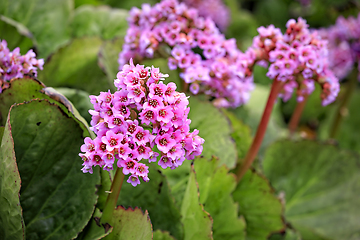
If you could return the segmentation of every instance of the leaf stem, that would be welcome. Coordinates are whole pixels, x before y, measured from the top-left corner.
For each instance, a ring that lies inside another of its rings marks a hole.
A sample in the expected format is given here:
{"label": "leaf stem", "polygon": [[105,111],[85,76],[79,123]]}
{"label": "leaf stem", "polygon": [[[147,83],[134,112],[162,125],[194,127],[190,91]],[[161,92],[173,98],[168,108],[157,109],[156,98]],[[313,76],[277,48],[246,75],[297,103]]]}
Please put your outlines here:
{"label": "leaf stem", "polygon": [[304,97],[303,101],[297,103],[296,107],[291,117],[288,127],[290,135],[290,137],[294,134],[298,126],[300,119],[301,116],[307,101],[308,97],[307,93]]}
{"label": "leaf stem", "polygon": [[351,74],[345,90],[345,92],[340,100],[341,101],[336,113],[334,120],[330,129],[330,132],[329,137],[331,138],[335,138],[337,133],[344,118],[347,114],[348,110],[347,106],[350,100],[353,93],[356,88],[358,80],[357,79],[357,71],[353,70]]}
{"label": "leaf stem", "polygon": [[122,168],[117,168],[111,187],[110,192],[107,198],[104,208],[102,216],[100,220],[100,222],[105,228],[106,233],[112,224],[112,221],[113,213],[116,207],[120,191],[123,183],[124,177],[124,175],[122,171]]}
{"label": "leaf stem", "polygon": [[280,81],[275,78],[273,82],[271,90],[260,122],[257,131],[250,148],[248,151],[243,164],[238,170],[236,176],[238,182],[239,182],[245,173],[250,167],[255,158],[256,157],[260,147],[265,134],[266,130],[271,114],[274,105],[278,96],[278,95],[284,84],[285,83]]}

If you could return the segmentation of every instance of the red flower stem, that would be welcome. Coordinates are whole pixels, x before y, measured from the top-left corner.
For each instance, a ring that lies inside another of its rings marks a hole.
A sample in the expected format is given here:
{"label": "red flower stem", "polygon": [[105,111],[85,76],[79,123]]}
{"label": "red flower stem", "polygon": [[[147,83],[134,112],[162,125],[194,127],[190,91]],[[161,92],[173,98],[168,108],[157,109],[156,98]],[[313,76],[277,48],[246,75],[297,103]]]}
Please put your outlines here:
{"label": "red flower stem", "polygon": [[294,134],[297,129],[300,119],[301,116],[307,101],[308,97],[308,96],[306,93],[302,102],[298,102],[290,120],[288,127],[290,135],[291,136]]}
{"label": "red flower stem", "polygon": [[266,131],[267,127],[272,111],[274,105],[278,96],[278,95],[284,84],[284,82],[279,81],[276,79],[274,79],[271,90],[269,95],[268,100],[266,105],[260,122],[255,136],[254,138],[251,146],[247,153],[246,157],[245,157],[243,165],[241,166],[237,172],[236,177],[238,182],[240,181],[243,176],[250,167],[255,158],[256,157],[260,147]]}
{"label": "red flower stem", "polygon": [[338,108],[333,122],[330,131],[329,137],[331,138],[335,138],[337,133],[344,118],[347,114],[348,113],[348,109],[347,107],[351,97],[357,86],[358,80],[357,78],[358,72],[354,69],[349,77],[350,78],[345,89],[345,92],[340,100],[340,104]]}
{"label": "red flower stem", "polygon": [[[123,183],[124,177],[124,175],[122,171],[122,168],[117,168],[111,187],[110,192],[107,198],[103,212],[101,217],[100,222],[105,228],[106,232],[112,224],[112,221],[113,213],[116,207],[120,191]],[[106,225],[108,224],[109,226]]]}

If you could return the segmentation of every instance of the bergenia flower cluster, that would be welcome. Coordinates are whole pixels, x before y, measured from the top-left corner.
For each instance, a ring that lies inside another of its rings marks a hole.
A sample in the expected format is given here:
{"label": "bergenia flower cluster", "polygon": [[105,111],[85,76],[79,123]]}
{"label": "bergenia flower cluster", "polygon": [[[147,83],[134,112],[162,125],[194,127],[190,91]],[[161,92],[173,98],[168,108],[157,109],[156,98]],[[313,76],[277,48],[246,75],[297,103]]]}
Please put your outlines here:
{"label": "bergenia flower cluster", "polygon": [[26,74],[34,75],[36,78],[37,74],[37,68],[43,70],[44,59],[36,59],[36,55],[31,48],[25,55],[20,55],[20,48],[18,47],[11,51],[7,48],[7,42],[4,40],[0,41],[0,94],[2,90],[8,87],[8,82],[13,78],[22,78]]}
{"label": "bergenia flower cluster", "polygon": [[[360,58],[360,13],[356,18],[351,16],[347,20],[342,15],[337,19],[336,24],[326,29],[320,29],[319,32],[322,37],[328,40],[329,56],[329,66],[333,71],[336,76],[340,79],[344,78],[350,73],[353,68],[355,63],[357,63],[359,72],[360,72],[360,66],[359,62]],[[358,76],[359,80],[360,80],[360,75]]]}
{"label": "bergenia flower cluster", "polygon": [[189,90],[194,94],[203,93],[215,98],[214,103],[217,106],[228,107],[237,107],[247,102],[254,87],[252,73],[249,69],[247,56],[237,49],[235,39],[226,40],[224,36],[215,25],[214,21],[209,18],[200,17],[197,10],[175,0],[164,0],[152,7],[148,4],[143,4],[142,9],[132,8],[128,19],[129,25],[122,51],[119,55],[119,60],[120,68],[131,58],[140,61],[145,58],[153,58],[166,55],[168,59],[169,68],[172,70],[178,69],[180,72],[180,76],[189,86]]}
{"label": "bergenia flower cluster", "polygon": [[[92,114],[91,128],[97,135],[95,139],[85,138],[85,142],[81,147],[80,155],[84,161],[82,171],[92,173],[92,167],[98,165],[105,170],[112,170],[115,162],[125,175],[130,175],[127,181],[134,186],[140,183],[140,178],[148,182],[148,166],[142,162],[143,159],[149,162],[154,162],[158,160],[158,164],[164,169],[168,167],[174,169],[181,165],[185,159],[190,160],[201,154],[204,141],[198,134],[198,129],[191,132],[189,125],[191,120],[187,118],[190,109],[188,105],[189,101],[185,94],[176,91],[176,85],[172,83],[164,84],[163,79],[169,75],[161,74],[158,68],[135,65],[130,59],[130,64],[124,65],[123,69],[118,73],[114,83],[118,90],[113,94],[109,92],[101,92],[99,96],[90,96],[91,102],[94,106],[94,110],[88,111]],[[155,146],[160,153],[154,151]]]}
{"label": "bergenia flower cluster", "polygon": [[338,79],[329,68],[327,44],[326,40],[323,40],[316,31],[310,32],[304,19],[298,18],[297,22],[293,19],[289,20],[286,25],[287,29],[284,35],[280,30],[271,25],[266,28],[261,26],[258,30],[259,35],[254,38],[252,47],[247,52],[248,56],[253,58],[255,62],[264,63],[264,60],[270,64],[267,76],[272,79],[276,79],[285,83],[284,87],[279,96],[286,102],[291,97],[294,91],[296,92],[298,101],[303,101],[304,97],[312,93],[315,88],[315,83],[318,83],[322,89],[321,97],[323,106],[334,101],[339,91],[339,84]]}
{"label": "bergenia flower cluster", "polygon": [[208,17],[212,19],[215,23],[218,28],[223,32],[226,30],[229,24],[230,20],[230,12],[228,8],[224,3],[222,0],[182,0],[182,2],[186,4],[188,6],[194,8],[198,10],[199,16],[206,18]]}

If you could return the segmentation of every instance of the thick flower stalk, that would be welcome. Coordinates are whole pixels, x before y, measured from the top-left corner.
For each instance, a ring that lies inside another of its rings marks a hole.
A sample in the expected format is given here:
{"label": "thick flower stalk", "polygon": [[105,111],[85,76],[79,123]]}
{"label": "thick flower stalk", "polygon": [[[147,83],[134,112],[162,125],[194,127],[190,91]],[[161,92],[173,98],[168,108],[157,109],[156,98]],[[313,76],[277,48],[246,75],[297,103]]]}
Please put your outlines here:
{"label": "thick flower stalk", "polygon": [[[140,179],[148,182],[148,166],[142,162],[143,159],[153,163],[158,160],[158,164],[164,169],[168,167],[174,169],[181,165],[185,159],[191,160],[196,156],[201,154],[204,140],[198,136],[198,129],[191,132],[189,125],[191,120],[187,118],[190,109],[188,105],[189,101],[185,94],[176,91],[176,85],[172,83],[164,84],[162,80],[169,75],[161,74],[158,68],[135,65],[130,59],[130,64],[124,65],[123,69],[118,73],[114,83],[118,90],[113,94],[109,92],[101,92],[99,96],[89,96],[95,109],[88,111],[92,114],[91,128],[97,135],[96,139],[85,138],[85,142],[81,147],[80,155],[84,161],[82,171],[92,173],[92,167],[98,165],[105,170],[112,170],[115,162],[125,175],[129,175],[128,182],[135,186],[140,183]],[[154,151],[155,146],[160,154]]]}
{"label": "thick flower stalk", "polygon": [[258,30],[259,35],[254,38],[253,45],[247,52],[248,56],[253,56],[254,61],[262,63],[270,63],[269,69],[267,75],[271,79],[277,79],[285,84],[279,95],[284,101],[289,100],[294,92],[296,93],[298,102],[302,102],[306,96],[312,93],[315,88],[315,83],[319,84],[322,89],[321,99],[324,106],[334,101],[338,94],[339,90],[339,83],[338,79],[329,68],[327,44],[326,40],[323,40],[316,31],[310,32],[304,19],[298,17],[298,21],[292,19],[287,22],[286,26],[287,28],[285,34],[282,34],[280,30],[271,25],[266,28],[261,26]]}
{"label": "thick flower stalk", "polygon": [[129,24],[122,51],[119,55],[119,63],[121,68],[130,58],[140,61],[145,58],[153,58],[159,56],[165,56],[168,60],[169,68],[173,70],[178,69],[180,76],[185,82],[189,86],[189,90],[194,94],[203,93],[210,96],[215,99],[213,102],[216,106],[223,107],[237,107],[247,102],[254,87],[252,73],[249,69],[248,65],[252,65],[247,56],[237,49],[235,39],[225,39],[224,35],[222,35],[212,19],[200,17],[196,9],[187,7],[184,3],[179,3],[175,0],[164,0],[152,7],[148,4],[143,4],[142,9],[134,8],[130,11]]}
{"label": "thick flower stalk", "polygon": [[0,94],[2,90],[8,87],[8,82],[13,78],[21,78],[27,74],[32,75],[36,77],[37,75],[37,68],[43,70],[44,59],[36,59],[36,55],[33,50],[29,50],[25,55],[20,55],[20,48],[16,48],[12,51],[8,50],[7,43],[5,40],[0,41]]}

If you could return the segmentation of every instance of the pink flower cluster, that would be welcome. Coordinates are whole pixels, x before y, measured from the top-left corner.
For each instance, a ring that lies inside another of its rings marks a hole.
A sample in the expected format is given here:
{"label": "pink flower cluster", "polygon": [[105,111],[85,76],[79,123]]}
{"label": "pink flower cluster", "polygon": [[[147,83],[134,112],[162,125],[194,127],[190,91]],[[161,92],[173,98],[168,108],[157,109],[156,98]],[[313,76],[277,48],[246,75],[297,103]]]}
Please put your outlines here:
{"label": "pink flower cluster", "polygon": [[230,12],[228,8],[224,3],[222,0],[182,0],[186,5],[190,7],[195,8],[198,10],[199,16],[206,18],[208,17],[212,19],[215,23],[218,28],[223,32],[225,31],[229,24],[230,20]]}
{"label": "pink flower cluster", "polygon": [[[353,17],[349,17],[348,20],[341,16],[337,19],[336,24],[326,29],[320,29],[319,33],[323,38],[328,40],[329,56],[329,66],[337,77],[341,79],[345,78],[349,74],[353,68],[355,63],[358,63],[358,69],[360,73],[360,66],[359,62],[360,58],[360,13],[357,18]],[[359,80],[360,80],[360,75],[358,76]]]}
{"label": "pink flower cluster", "polygon": [[176,92],[176,85],[172,83],[164,84],[161,80],[168,76],[160,73],[158,68],[135,65],[130,59],[130,64],[124,65],[123,69],[118,73],[114,83],[118,90],[113,94],[109,92],[101,92],[99,96],[89,96],[95,109],[88,111],[92,114],[91,128],[97,135],[96,139],[85,138],[85,142],[81,147],[80,155],[84,161],[82,171],[92,173],[92,167],[98,165],[108,171],[112,169],[116,159],[118,168],[122,168],[125,175],[130,174],[128,182],[135,186],[140,183],[139,177],[148,182],[148,166],[140,161],[145,158],[150,162],[156,161],[159,154],[153,150],[155,146],[160,153],[160,159],[157,163],[164,169],[168,167],[174,169],[181,165],[186,158],[190,160],[201,154],[204,140],[198,136],[198,129],[191,132],[189,125],[191,120],[187,118],[189,111],[188,100],[184,93]]}
{"label": "pink flower cluster", "polygon": [[13,78],[22,78],[25,74],[29,74],[37,76],[37,68],[43,69],[44,59],[35,59],[36,55],[33,50],[29,50],[26,54],[22,56],[18,47],[13,50],[12,52],[8,49],[6,40],[0,40],[0,94],[2,90],[8,87],[8,82]]}
{"label": "pink flower cluster", "polygon": [[339,84],[338,80],[329,68],[328,57],[327,42],[320,37],[316,31],[310,32],[304,19],[298,17],[298,22],[293,19],[288,21],[286,25],[287,29],[284,35],[280,30],[271,25],[266,28],[261,26],[258,30],[259,35],[254,38],[252,47],[246,53],[256,61],[264,62],[264,60],[270,64],[267,76],[272,79],[276,79],[285,83],[279,97],[286,101],[290,98],[296,89],[297,101],[303,101],[304,97],[312,93],[315,88],[315,82],[321,86],[322,90],[321,97],[323,106],[334,101],[339,91]]}
{"label": "pink flower cluster", "polygon": [[122,51],[119,55],[119,63],[121,68],[131,57],[140,62],[143,58],[153,58],[166,55],[168,59],[169,68],[173,70],[177,69],[181,72],[180,76],[189,86],[189,90],[194,94],[203,93],[215,98],[214,104],[217,106],[228,107],[237,107],[247,102],[254,87],[252,73],[249,69],[247,56],[237,49],[236,43],[234,39],[226,40],[223,34],[221,34],[213,21],[209,18],[200,17],[199,13],[196,9],[187,7],[184,3],[178,3],[177,0],[164,0],[152,7],[148,4],[143,4],[142,9],[134,8],[130,10],[129,25]]}

